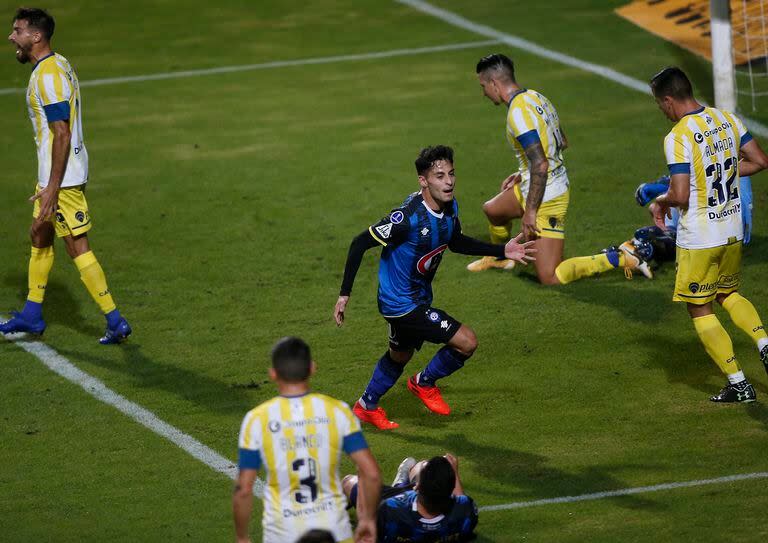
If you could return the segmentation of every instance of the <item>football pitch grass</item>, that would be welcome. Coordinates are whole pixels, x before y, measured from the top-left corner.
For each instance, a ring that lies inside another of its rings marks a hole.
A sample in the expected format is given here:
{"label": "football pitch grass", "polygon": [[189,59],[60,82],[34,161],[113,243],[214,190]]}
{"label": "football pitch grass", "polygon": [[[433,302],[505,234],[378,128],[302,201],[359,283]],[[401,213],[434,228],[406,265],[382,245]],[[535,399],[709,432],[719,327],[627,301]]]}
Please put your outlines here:
{"label": "football pitch grass", "polygon": [[[661,141],[670,127],[650,97],[592,74],[500,45],[83,88],[84,126],[91,163],[88,197],[95,226],[89,236],[120,308],[134,326],[134,336],[123,346],[107,349],[96,344],[104,323],[60,243],[46,297],[44,343],[121,395],[234,461],[239,424],[247,410],[276,394],[266,378],[269,348],[280,335],[298,335],[309,341],[319,368],[312,388],[353,403],[386,346],[386,325],[376,311],[376,250],[365,255],[342,329],[331,323],[347,249],[352,238],[417,188],[412,162],[421,147],[442,142],[456,148],[457,194],[465,233],[487,237],[481,206],[516,165],[504,136],[504,111],[483,98],[473,70],[479,56],[498,50],[514,58],[520,83],[545,93],[556,106],[571,145],[564,156],[572,183],[565,256],[589,254],[629,238],[649,217],[632,199],[635,185],[665,173]],[[742,365],[758,392],[758,404],[721,407],[706,401],[725,381],[701,347],[684,308],[670,301],[675,267],[662,267],[654,280],[625,280],[620,271],[559,288],[542,288],[524,272],[468,274],[469,257],[446,253],[434,283],[435,303],[475,329],[481,346],[462,371],[440,383],[455,413],[445,419],[429,414],[405,388],[405,378],[381,402],[401,428],[385,434],[366,427],[366,436],[388,480],[403,456],[427,457],[447,451],[457,454],[465,487],[481,507],[766,471],[768,381],[751,342],[720,312]],[[231,541],[230,480],[56,374],[20,347],[0,338],[0,541]],[[291,10],[280,1],[194,2],[47,3],[57,20],[54,48],[72,60],[81,81],[468,43],[487,39],[394,2],[345,0],[312,2]],[[764,478],[566,504],[481,512],[478,541],[765,541],[768,491]],[[438,0],[434,4],[474,21],[645,81],[664,65],[678,64],[689,72],[701,97],[711,102],[710,64],[631,25],[611,12],[624,2],[553,1],[536,10],[520,2]],[[0,310],[18,308],[26,295],[27,232],[36,163],[23,94],[0,94],[2,178],[0,237]],[[768,319],[768,225],[764,174],[753,179],[755,220],[752,242],[745,250],[742,291]],[[0,88],[26,87],[30,67],[16,64],[10,44],[0,68]],[[417,372],[436,349],[426,344],[406,372]],[[261,507],[257,503],[251,526],[258,541]],[[9,20],[17,4],[0,2]],[[766,111],[749,115],[766,123]]]}

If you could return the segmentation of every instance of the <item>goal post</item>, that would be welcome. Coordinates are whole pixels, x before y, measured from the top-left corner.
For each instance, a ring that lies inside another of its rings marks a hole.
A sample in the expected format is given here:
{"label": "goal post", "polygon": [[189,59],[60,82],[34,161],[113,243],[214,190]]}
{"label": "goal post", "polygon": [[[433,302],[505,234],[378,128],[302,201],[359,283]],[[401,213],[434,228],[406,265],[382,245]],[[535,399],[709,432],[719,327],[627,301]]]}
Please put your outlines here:
{"label": "goal post", "polygon": [[731,9],[729,0],[710,0],[710,19],[714,94],[716,107],[729,111],[735,111],[737,107],[736,84],[733,57],[733,40],[731,20]]}

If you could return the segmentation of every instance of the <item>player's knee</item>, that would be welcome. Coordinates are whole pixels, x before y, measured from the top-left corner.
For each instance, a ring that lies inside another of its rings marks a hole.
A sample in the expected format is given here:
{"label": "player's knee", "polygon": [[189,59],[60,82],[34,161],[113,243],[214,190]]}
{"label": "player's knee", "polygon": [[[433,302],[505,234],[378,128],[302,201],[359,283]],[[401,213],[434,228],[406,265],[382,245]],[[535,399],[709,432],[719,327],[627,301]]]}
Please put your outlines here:
{"label": "player's knee", "polygon": [[395,362],[399,364],[405,364],[409,362],[413,356],[414,352],[413,350],[405,351],[399,351],[391,349],[389,351],[390,358]]}
{"label": "player's knee", "polygon": [[718,304],[722,306],[726,300],[732,293],[721,293],[716,295],[716,300]]}
{"label": "player's knee", "polygon": [[499,212],[492,200],[484,203],[483,206],[483,211],[490,223],[495,226],[503,226],[507,224],[510,219]]}
{"label": "player's knee", "polygon": [[467,327],[462,331],[461,337],[459,338],[454,347],[465,356],[472,356],[478,347],[478,340],[473,330]]}

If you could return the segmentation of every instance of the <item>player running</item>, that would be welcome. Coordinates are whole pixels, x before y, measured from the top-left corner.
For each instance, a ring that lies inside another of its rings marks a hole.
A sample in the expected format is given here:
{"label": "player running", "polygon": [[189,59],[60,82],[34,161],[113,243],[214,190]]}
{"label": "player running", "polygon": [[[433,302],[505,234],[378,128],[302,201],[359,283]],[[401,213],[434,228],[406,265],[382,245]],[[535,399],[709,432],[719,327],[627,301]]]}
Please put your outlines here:
{"label": "player running", "polygon": [[[539,281],[545,285],[564,284],[622,266],[629,272],[642,267],[643,261],[625,246],[591,256],[577,257],[563,261],[565,222],[569,200],[569,181],[562,154],[569,145],[554,105],[539,92],[523,88],[516,82],[513,62],[503,54],[493,54],[482,58],[476,66],[476,73],[485,95],[494,105],[507,104],[506,138],[515,150],[520,169],[502,182],[500,193],[484,204],[483,209],[490,223],[490,238],[493,243],[505,243],[510,237],[510,224],[513,219],[521,218],[521,228],[526,240],[534,240],[537,253],[535,268]],[[504,258],[485,257],[467,265],[470,271],[477,272],[493,268],[512,269],[514,262]]]}
{"label": "player running", "polygon": [[459,370],[472,355],[478,344],[474,331],[442,310],[432,306],[432,291],[431,284],[445,250],[471,255],[489,255],[525,264],[534,259],[532,242],[518,243],[520,236],[504,245],[493,245],[462,235],[454,193],[456,182],[453,163],[453,151],[450,147],[439,145],[423,149],[415,161],[420,191],[409,196],[402,205],[353,239],[350,247],[339,297],[334,310],[334,317],[338,326],[342,326],[354,279],[366,250],[383,245],[379,268],[378,307],[389,326],[389,349],[378,362],[368,386],[353,408],[355,415],[380,429],[393,429],[400,425],[389,420],[384,410],[378,405],[380,399],[398,380],[414,353],[425,341],[444,344],[424,369],[408,380],[407,388],[435,413],[448,415],[450,410],[435,382]]}
{"label": "player running", "polygon": [[737,362],[730,337],[713,312],[713,300],[717,301],[727,311],[734,323],[753,338],[768,372],[768,338],[760,318],[753,305],[737,292],[740,286],[740,267],[743,235],[742,208],[738,179],[740,175],[752,175],[768,167],[768,158],[738,117],[729,112],[701,105],[694,99],[691,83],[683,71],[676,67],[668,67],[657,74],[650,80],[650,86],[658,106],[668,119],[676,123],[664,140],[664,149],[670,173],[669,191],[655,199],[655,222],[662,227],[669,208],[678,207],[680,214],[677,235],[677,270],[673,300],[686,303],[696,331],[707,352],[728,379],[728,384],[716,395],[709,398],[714,402],[753,402],[757,395]]}
{"label": "player running", "polygon": [[99,340],[102,345],[120,343],[132,333],[131,327],[118,310],[108,287],[104,272],[90,247],[87,233],[92,225],[84,190],[88,179],[88,155],[84,142],[81,108],[82,104],[77,76],[67,59],[51,50],[50,42],[55,28],[54,20],[46,11],[35,8],[19,8],[15,15],[9,41],[16,46],[16,57],[19,62],[34,64],[26,95],[29,116],[35,134],[38,162],[37,184],[34,196],[29,199],[34,202],[32,226],[30,232],[32,245],[28,271],[28,297],[21,312],[14,312],[10,320],[0,323],[0,330],[3,334],[22,332],[42,334],[46,327],[42,314],[42,306],[50,272],[54,261],[54,237],[62,238],[86,288],[105,316],[107,323],[105,334]]}

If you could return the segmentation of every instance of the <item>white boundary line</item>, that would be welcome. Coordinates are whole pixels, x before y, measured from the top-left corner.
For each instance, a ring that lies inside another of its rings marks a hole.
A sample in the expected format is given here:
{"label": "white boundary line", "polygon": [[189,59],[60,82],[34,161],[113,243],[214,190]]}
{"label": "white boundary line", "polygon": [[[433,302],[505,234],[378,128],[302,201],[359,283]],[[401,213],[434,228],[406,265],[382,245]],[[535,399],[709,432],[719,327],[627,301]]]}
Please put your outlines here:
{"label": "white boundary line", "polygon": [[[194,438],[162,420],[150,411],[108,388],[103,382],[81,370],[49,346],[39,341],[25,341],[23,333],[5,336],[21,348],[34,356],[55,373],[80,387],[96,399],[113,407],[158,435],[166,439],[212,469],[234,480],[238,470],[234,463]],[[675,489],[768,478],[768,472],[755,472],[721,477],[630,488],[579,495],[493,505],[479,507],[479,511],[496,511],[517,509],[536,506],[550,505],[595,500]],[[260,497],[263,493],[263,480],[257,479],[254,488],[254,494]]]}
{"label": "white boundary line", "polygon": [[[194,77],[218,74],[243,72],[285,67],[325,64],[418,55],[439,52],[469,49],[482,47],[499,43],[496,39],[480,41],[459,43],[417,48],[392,50],[366,53],[300,59],[241,65],[225,66],[213,68],[131,76],[89,80],[80,82],[80,87],[89,87],[130,83]],[[27,88],[1,88],[0,95],[26,93]]]}
{"label": "white boundary line", "polygon": [[[441,20],[453,26],[467,30],[479,35],[494,39],[505,44],[532,54],[592,73],[617,83],[628,88],[650,95],[650,90],[647,83],[619,72],[609,67],[582,60],[578,58],[541,46],[535,43],[519,37],[499,31],[493,28],[473,22],[457,14],[435,6],[422,0],[393,0]],[[751,131],[762,137],[768,137],[768,126],[747,117],[739,115],[749,126]]]}

